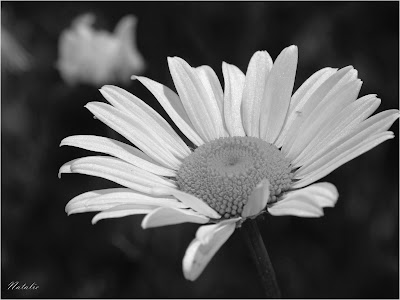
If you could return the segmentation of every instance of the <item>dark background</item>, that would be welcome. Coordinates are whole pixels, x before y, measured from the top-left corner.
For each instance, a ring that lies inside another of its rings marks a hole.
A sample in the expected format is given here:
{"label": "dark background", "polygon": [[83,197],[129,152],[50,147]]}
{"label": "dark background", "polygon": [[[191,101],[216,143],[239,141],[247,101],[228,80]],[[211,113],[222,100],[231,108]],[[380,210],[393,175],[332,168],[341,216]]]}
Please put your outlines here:
{"label": "dark background", "polygon": [[[90,222],[94,212],[67,217],[63,208],[71,198],[85,191],[117,186],[109,181],[84,175],[64,175],[61,180],[57,178],[58,167],[71,159],[88,155],[89,151],[59,146],[60,141],[69,135],[92,134],[113,137],[118,136],[94,118],[83,106],[90,101],[103,101],[96,87],[85,85],[70,87],[63,83],[56,68],[58,35],[79,14],[91,11],[98,16],[96,26],[112,30],[120,18],[127,14],[138,16],[138,46],[146,61],[148,67],[144,75],[173,88],[166,61],[167,56],[181,56],[193,66],[208,64],[222,77],[221,62],[225,61],[237,65],[245,73],[250,56],[257,50],[268,50],[274,60],[284,47],[294,44],[300,47],[295,89],[315,71],[327,66],[340,68],[350,64],[355,67],[364,83],[359,96],[375,93],[383,100],[379,111],[398,107],[399,55],[399,2],[172,2],[2,2],[2,6],[13,18],[12,30],[30,52],[34,60],[30,71],[17,75],[2,70],[1,142],[2,274],[2,298],[190,298],[236,298],[263,297],[255,269],[239,231],[234,234],[215,256],[200,278],[194,283],[185,280],[181,270],[182,258],[198,226],[189,224],[142,230],[140,224],[142,217],[137,216],[101,221],[94,227]],[[399,298],[398,260],[399,240],[398,206],[399,190],[398,120],[392,128],[396,137],[337,169],[323,180],[335,183],[341,196],[335,208],[326,210],[324,218],[269,217],[259,223],[266,246],[269,251],[284,297],[297,298]],[[130,82],[125,88],[156,108],[161,108],[148,91],[137,82]],[[10,281],[40,285],[37,291],[7,291]]]}

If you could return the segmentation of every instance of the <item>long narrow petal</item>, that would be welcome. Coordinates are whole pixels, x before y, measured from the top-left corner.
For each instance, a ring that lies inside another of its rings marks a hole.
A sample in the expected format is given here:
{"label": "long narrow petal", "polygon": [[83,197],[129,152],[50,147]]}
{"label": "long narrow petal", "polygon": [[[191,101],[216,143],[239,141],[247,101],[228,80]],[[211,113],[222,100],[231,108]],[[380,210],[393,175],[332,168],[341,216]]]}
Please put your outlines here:
{"label": "long narrow petal", "polygon": [[183,203],[191,208],[196,211],[208,217],[218,219],[222,217],[205,202],[198,198],[192,195],[176,189],[167,187],[155,187],[151,190],[153,195],[172,195]]}
{"label": "long narrow petal", "polygon": [[251,194],[248,200],[243,209],[242,213],[242,217],[245,218],[259,214],[266,206],[269,198],[270,190],[270,184],[269,180],[265,178],[265,179],[260,182],[255,188]]}
{"label": "long narrow petal", "polygon": [[137,205],[126,204],[122,205],[116,206],[101,212],[95,215],[92,220],[92,224],[96,223],[100,220],[112,218],[119,218],[132,215],[142,214],[146,214],[150,212],[155,209],[156,209],[156,207],[148,205]]}
{"label": "long narrow petal", "polygon": [[168,60],[170,71],[172,77],[177,91],[185,109],[192,123],[200,136],[206,141],[210,141],[219,137],[219,131],[222,127],[222,121],[219,115],[219,111],[217,103],[213,99],[209,99],[207,93],[204,88],[202,82],[199,78],[196,73],[183,59],[176,57],[173,58],[169,57]]}
{"label": "long narrow petal", "polygon": [[246,75],[242,99],[242,117],[244,130],[248,136],[259,137],[259,127],[261,102],[264,97],[265,90],[268,77],[273,64],[271,57],[267,51],[257,51],[252,57],[249,63]]}
{"label": "long narrow petal", "polygon": [[376,98],[376,95],[367,95],[350,104],[344,109],[334,118],[329,122],[326,123],[317,134],[313,140],[307,145],[300,156],[296,158],[296,160],[292,162],[292,166],[297,167],[310,164],[319,154],[326,150],[329,146],[338,141],[338,140],[350,135],[355,128],[357,126],[367,118],[377,109],[380,104],[380,99]]}
{"label": "long narrow petal", "polygon": [[279,148],[282,147],[283,143],[287,136],[289,131],[292,127],[293,122],[298,118],[302,117],[300,113],[302,108],[309,98],[329,77],[337,71],[337,69],[325,68],[318,71],[308,78],[293,95],[290,102],[288,114],[283,127],[279,136],[277,140],[274,144]]}
{"label": "long narrow petal", "polygon": [[216,102],[219,109],[219,116],[218,125],[223,127],[217,129],[220,131],[220,136],[228,136],[227,132],[224,125],[223,106],[224,108],[223,99],[223,90],[220,82],[216,74],[212,68],[206,65],[204,65],[194,69],[199,78],[203,84],[203,86],[210,100],[211,101]]}
{"label": "long narrow petal", "polygon": [[260,137],[270,143],[274,143],[280,133],[287,114],[295,79],[298,56],[298,51],[296,46],[291,46],[284,49],[277,58],[273,66],[269,75],[265,90],[264,98],[261,104],[260,123]]}
{"label": "long narrow petal", "polygon": [[334,71],[328,71],[327,75],[331,75],[327,79],[323,75],[320,80],[315,84],[315,88],[310,89],[300,101],[294,110],[294,114],[292,113],[288,116],[294,119],[287,123],[288,129],[282,145],[282,151],[286,154],[292,146],[294,141],[301,130],[301,125],[305,122],[316,107],[331,93],[342,89],[342,87],[350,81],[355,79],[357,73],[350,65],[336,72]]}
{"label": "long narrow petal", "polygon": [[176,172],[173,170],[159,165],[152,161],[152,159],[138,149],[126,144],[113,139],[98,136],[86,135],[77,135],[68,137],[62,140],[60,146],[68,145],[69,146],[77,147],[92,151],[108,154],[118,158],[147,171],[159,175],[172,177],[176,176]]}
{"label": "long narrow petal", "polygon": [[245,80],[245,76],[241,70],[235,66],[227,63],[223,62],[222,68],[223,72],[225,88],[224,93],[224,115],[226,127],[231,137],[232,136],[244,136],[245,134],[242,122],[241,113],[241,104],[244,85]]}
{"label": "long narrow petal", "polygon": [[[69,168],[70,173],[79,173],[88,175],[101,177],[115,182],[124,186],[140,192],[152,194],[152,188],[160,186],[163,187],[175,188],[173,183],[154,174],[150,173],[116,158],[98,156],[88,157],[81,158],[65,164],[70,167]],[[61,167],[60,172],[65,173],[69,173],[67,168]]]}
{"label": "long narrow petal", "polygon": [[197,146],[201,146],[204,142],[194,129],[192,124],[184,108],[180,99],[177,94],[167,87],[157,82],[145,77],[137,76],[132,76],[132,78],[140,81],[154,96],[167,113],[172,120],[184,135],[192,142]]}
{"label": "long narrow petal", "polygon": [[215,254],[226,241],[231,236],[235,229],[235,221],[228,221],[213,225],[205,225],[200,227],[196,234],[196,238],[191,243],[187,249],[183,261],[183,272],[186,279],[193,281],[197,279]]}
{"label": "long narrow petal", "polygon": [[166,149],[160,141],[159,134],[146,124],[132,119],[125,113],[107,104],[99,102],[89,102],[86,106],[98,119],[122,135],[148,155],[155,160],[167,167],[177,170],[181,163],[168,149]]}
{"label": "long narrow petal", "polygon": [[299,173],[295,173],[295,178],[302,178],[294,184],[293,183],[293,188],[299,188],[303,187],[320,179],[324,177],[345,163],[351,160],[375,147],[386,140],[394,138],[393,132],[383,132],[374,135],[361,142],[349,149],[348,144],[346,147],[347,151],[340,150],[340,154],[333,154],[324,156],[316,165],[312,165],[313,171],[308,170],[308,172]]}
{"label": "long narrow petal", "polygon": [[354,80],[345,85],[342,90],[323,100],[303,123],[297,137],[295,139],[291,148],[286,155],[296,163],[299,157],[304,150],[313,140],[324,125],[333,119],[337,118],[337,114],[345,107],[356,100],[361,87],[361,80]]}
{"label": "long narrow petal", "polygon": [[168,207],[161,207],[157,209],[146,215],[142,222],[142,228],[144,229],[163,226],[179,224],[184,223],[191,223],[204,224],[208,222],[210,219],[191,210]]}
{"label": "long narrow petal", "polygon": [[124,204],[147,205],[158,207],[187,208],[187,206],[173,198],[151,196],[131,190],[127,188],[114,188],[110,189],[107,189],[91,191],[81,194],[75,197],[68,202],[65,209],[68,215],[78,213],[93,211],[100,211]]}
{"label": "long narrow petal", "polygon": [[301,217],[318,217],[323,216],[323,207],[332,207],[335,205],[339,195],[335,186],[330,183],[324,182],[322,183],[317,183],[302,189],[289,192],[280,200],[270,207],[268,211],[270,214],[275,216],[290,215]]}
{"label": "long narrow petal", "polygon": [[129,115],[133,118],[145,124],[150,127],[155,131],[159,133],[159,137],[167,148],[177,156],[183,159],[191,153],[190,149],[187,146],[168,123],[152,108],[135,96],[125,90],[115,86],[106,85],[101,88],[100,91],[106,100],[110,102],[113,106]]}

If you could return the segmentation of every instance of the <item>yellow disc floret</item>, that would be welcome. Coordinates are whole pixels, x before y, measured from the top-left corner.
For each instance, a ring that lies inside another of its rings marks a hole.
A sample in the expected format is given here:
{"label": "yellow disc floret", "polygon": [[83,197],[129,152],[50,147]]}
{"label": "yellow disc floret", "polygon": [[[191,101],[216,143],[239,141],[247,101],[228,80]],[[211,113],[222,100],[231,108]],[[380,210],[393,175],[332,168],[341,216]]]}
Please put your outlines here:
{"label": "yellow disc floret", "polygon": [[266,177],[270,183],[270,201],[274,201],[283,192],[289,189],[292,177],[290,163],[276,146],[254,137],[228,137],[217,139],[202,145],[184,160],[177,174],[177,183],[180,190],[191,194],[201,199],[225,218],[230,218],[240,216],[244,206],[256,185]]}

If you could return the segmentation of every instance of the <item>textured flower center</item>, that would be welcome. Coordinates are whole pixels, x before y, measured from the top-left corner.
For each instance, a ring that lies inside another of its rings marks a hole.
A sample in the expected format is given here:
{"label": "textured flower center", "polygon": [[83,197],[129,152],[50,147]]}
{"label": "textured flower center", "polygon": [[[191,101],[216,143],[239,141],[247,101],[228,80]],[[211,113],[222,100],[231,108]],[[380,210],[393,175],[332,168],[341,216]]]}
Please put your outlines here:
{"label": "textured flower center", "polygon": [[184,160],[177,174],[178,189],[196,196],[204,201],[221,215],[226,218],[230,218],[240,216],[244,206],[256,185],[266,177],[270,183],[270,201],[274,201],[283,192],[289,189],[292,179],[290,163],[276,146],[254,137],[230,137],[217,139],[202,145]]}

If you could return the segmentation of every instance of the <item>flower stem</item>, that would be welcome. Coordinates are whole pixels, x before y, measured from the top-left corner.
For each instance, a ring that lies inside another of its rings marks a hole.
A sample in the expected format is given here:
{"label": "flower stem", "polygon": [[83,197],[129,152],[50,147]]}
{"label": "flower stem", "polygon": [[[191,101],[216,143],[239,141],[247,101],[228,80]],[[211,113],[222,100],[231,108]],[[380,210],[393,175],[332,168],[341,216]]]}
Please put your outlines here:
{"label": "flower stem", "polygon": [[249,248],[252,257],[257,269],[265,294],[266,298],[281,298],[281,294],[276,278],[274,270],[272,265],[267,251],[264,244],[257,225],[256,220],[252,219],[247,219],[242,225],[242,233],[245,240]]}

